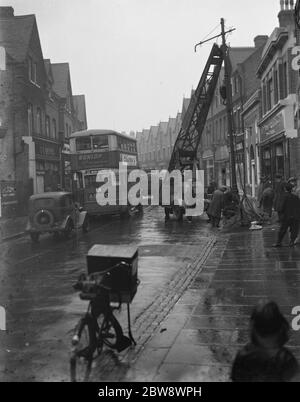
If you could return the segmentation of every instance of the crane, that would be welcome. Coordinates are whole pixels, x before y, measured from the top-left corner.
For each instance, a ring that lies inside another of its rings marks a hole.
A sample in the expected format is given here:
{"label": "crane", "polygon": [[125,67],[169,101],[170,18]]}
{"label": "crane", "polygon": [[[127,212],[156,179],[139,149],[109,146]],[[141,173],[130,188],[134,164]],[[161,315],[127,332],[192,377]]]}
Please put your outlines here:
{"label": "crane", "polygon": [[[168,168],[169,173],[175,170],[179,170],[182,172],[187,168],[192,170],[199,169],[197,157],[197,153],[209,111],[211,103],[213,99],[224,59],[224,52],[216,43],[213,46],[197,88],[192,95],[187,111],[183,119],[181,128],[175,143]],[[181,220],[185,212],[184,206],[175,205],[173,200],[170,205],[165,207],[166,219],[173,213],[177,220]]]}

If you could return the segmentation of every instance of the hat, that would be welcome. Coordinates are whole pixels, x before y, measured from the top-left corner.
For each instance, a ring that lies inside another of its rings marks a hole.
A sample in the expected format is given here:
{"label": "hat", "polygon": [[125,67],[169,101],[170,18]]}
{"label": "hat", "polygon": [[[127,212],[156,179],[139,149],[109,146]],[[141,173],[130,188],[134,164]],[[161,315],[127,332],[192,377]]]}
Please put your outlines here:
{"label": "hat", "polygon": [[286,330],[290,327],[287,321],[280,311],[278,305],[274,302],[261,302],[254,310],[251,316],[252,325],[254,330],[259,336],[264,337],[275,335],[283,330]]}

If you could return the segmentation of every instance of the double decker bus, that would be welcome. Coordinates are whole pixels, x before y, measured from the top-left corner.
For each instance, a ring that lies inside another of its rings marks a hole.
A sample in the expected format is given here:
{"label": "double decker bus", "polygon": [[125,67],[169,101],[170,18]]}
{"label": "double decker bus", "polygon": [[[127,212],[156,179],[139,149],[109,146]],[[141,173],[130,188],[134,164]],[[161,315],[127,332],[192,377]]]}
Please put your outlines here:
{"label": "double decker bus", "polygon": [[126,164],[128,173],[134,169],[138,169],[138,165],[137,144],[135,139],[117,132],[108,130],[88,130],[73,133],[70,137],[71,166],[73,181],[72,186],[75,197],[88,213],[93,216],[101,215],[120,214],[127,214],[130,206],[112,205],[101,206],[97,203],[96,196],[97,188],[101,186],[101,175],[101,171],[110,171],[115,173],[116,185],[118,189],[119,169],[119,164]]}

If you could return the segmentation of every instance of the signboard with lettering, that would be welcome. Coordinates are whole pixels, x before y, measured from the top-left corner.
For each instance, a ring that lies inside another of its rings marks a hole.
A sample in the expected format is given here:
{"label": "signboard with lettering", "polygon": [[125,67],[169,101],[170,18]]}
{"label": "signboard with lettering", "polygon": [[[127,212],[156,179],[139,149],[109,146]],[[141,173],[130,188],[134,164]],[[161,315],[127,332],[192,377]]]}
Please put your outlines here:
{"label": "signboard with lettering", "polygon": [[35,140],[35,145],[36,155],[42,157],[47,158],[51,158],[60,159],[60,152],[59,145],[57,144],[52,143],[44,141]]}
{"label": "signboard with lettering", "polygon": [[121,152],[120,157],[120,161],[127,164],[129,166],[137,166],[137,157],[134,155],[122,154]]}
{"label": "signboard with lettering", "polygon": [[261,126],[261,140],[263,141],[269,138],[281,133],[285,130],[283,113],[281,112],[269,119],[264,123]]}
{"label": "signboard with lettering", "polygon": [[72,171],[77,171],[90,169],[109,168],[118,168],[118,163],[117,151],[111,151],[113,152],[107,151],[109,152],[91,152],[74,155],[71,155],[71,161]]}

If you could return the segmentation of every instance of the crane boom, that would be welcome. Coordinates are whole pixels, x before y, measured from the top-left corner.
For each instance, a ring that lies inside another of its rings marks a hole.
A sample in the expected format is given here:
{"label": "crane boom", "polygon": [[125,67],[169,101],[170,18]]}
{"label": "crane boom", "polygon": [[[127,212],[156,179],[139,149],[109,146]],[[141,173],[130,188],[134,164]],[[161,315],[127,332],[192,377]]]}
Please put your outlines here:
{"label": "crane boom", "polygon": [[183,170],[184,166],[188,164],[193,164],[197,158],[197,152],[206,122],[210,107],[215,91],[224,58],[222,50],[217,44],[214,44],[200,80],[197,88],[192,96],[188,109],[183,119],[181,129],[174,146],[168,169],[169,173],[176,169]]}

